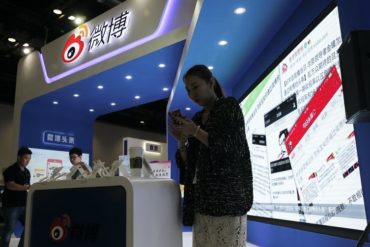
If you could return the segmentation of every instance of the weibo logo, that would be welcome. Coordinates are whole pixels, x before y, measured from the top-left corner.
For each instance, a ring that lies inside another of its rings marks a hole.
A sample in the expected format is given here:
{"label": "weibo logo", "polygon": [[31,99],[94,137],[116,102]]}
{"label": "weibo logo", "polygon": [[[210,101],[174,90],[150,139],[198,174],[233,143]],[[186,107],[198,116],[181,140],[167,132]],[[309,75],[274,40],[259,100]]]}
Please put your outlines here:
{"label": "weibo logo", "polygon": [[61,216],[63,217],[58,217],[53,220],[49,229],[49,235],[51,239],[55,242],[63,242],[67,237],[71,222],[70,217],[67,215],[65,214]]}
{"label": "weibo logo", "polygon": [[284,63],[282,66],[282,73],[286,73],[288,69],[288,65]]}
{"label": "weibo logo", "polygon": [[70,63],[75,61],[81,54],[85,47],[85,42],[81,39],[87,37],[89,30],[88,25],[84,24],[80,26],[77,34],[72,34],[68,39],[66,42],[62,52],[62,58],[65,63]]}

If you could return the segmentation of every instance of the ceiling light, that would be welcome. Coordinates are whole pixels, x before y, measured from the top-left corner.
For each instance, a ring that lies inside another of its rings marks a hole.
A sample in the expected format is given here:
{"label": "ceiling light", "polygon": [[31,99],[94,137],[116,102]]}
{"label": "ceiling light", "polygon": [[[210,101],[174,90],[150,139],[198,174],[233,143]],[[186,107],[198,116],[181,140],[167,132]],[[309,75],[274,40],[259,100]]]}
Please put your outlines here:
{"label": "ceiling light", "polygon": [[145,124],[145,122],[144,121],[140,121],[140,124]]}
{"label": "ceiling light", "polygon": [[62,11],[58,9],[54,9],[53,12],[54,13],[58,15],[62,14]]}
{"label": "ceiling light", "polygon": [[137,94],[134,98],[138,100],[138,99],[142,98],[138,95]]}
{"label": "ceiling light", "polygon": [[185,109],[186,111],[190,111],[192,109],[190,107],[186,107]]}
{"label": "ceiling light", "polygon": [[94,112],[94,109],[90,108],[92,109],[89,109],[89,112]]}
{"label": "ceiling light", "polygon": [[168,89],[170,88],[165,87],[161,90],[166,91],[170,90]]}
{"label": "ceiling light", "polygon": [[51,102],[55,105],[56,105],[60,102],[56,101]]}
{"label": "ceiling light", "polygon": [[75,21],[74,19],[75,24],[80,25],[82,22],[83,24],[83,18],[79,17],[76,17]]}
{"label": "ceiling light", "polygon": [[104,86],[102,85],[98,85],[97,88],[100,89],[100,90],[104,88]]}
{"label": "ceiling light", "polygon": [[10,37],[9,36],[8,41],[13,43],[17,41],[15,40],[17,39]]}
{"label": "ceiling light", "polygon": [[29,47],[29,44],[28,43],[24,43],[23,46],[24,47]]}
{"label": "ceiling light", "polygon": [[116,103],[115,102],[111,102],[110,105],[112,106],[116,106]]}
{"label": "ceiling light", "polygon": [[210,70],[213,70],[215,68],[212,66],[208,66],[209,71]]}
{"label": "ceiling light", "polygon": [[68,18],[69,20],[73,21],[77,18],[74,16],[69,16]]}
{"label": "ceiling light", "polygon": [[225,40],[222,40],[217,43],[221,46],[224,46],[228,44],[229,43]]}
{"label": "ceiling light", "polygon": [[242,14],[246,12],[246,9],[243,7],[238,7],[240,8],[236,8],[234,11],[234,13],[238,15]]}
{"label": "ceiling light", "polygon": [[27,47],[25,48],[23,48],[23,53],[25,54],[29,54],[31,51],[31,49]]}
{"label": "ceiling light", "polygon": [[132,76],[131,75],[127,75],[125,78],[128,80],[131,80],[132,78]]}
{"label": "ceiling light", "polygon": [[78,94],[74,94],[73,96],[77,98],[77,97],[81,96]]}
{"label": "ceiling light", "polygon": [[161,68],[167,67],[166,66],[166,65],[162,63],[157,66]]}

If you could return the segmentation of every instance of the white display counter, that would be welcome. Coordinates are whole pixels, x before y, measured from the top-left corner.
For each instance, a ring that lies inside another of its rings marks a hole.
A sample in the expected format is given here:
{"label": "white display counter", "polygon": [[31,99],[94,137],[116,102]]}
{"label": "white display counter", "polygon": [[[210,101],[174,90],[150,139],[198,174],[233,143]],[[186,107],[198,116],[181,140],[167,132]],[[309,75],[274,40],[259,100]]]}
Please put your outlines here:
{"label": "white display counter", "polygon": [[72,247],[76,246],[143,247],[182,247],[182,231],[180,207],[180,194],[179,187],[172,179],[150,179],[138,178],[134,179],[122,177],[103,178],[80,180],[72,180],[38,183],[31,186],[28,198],[25,234],[25,246],[37,247],[44,246],[65,246]]}

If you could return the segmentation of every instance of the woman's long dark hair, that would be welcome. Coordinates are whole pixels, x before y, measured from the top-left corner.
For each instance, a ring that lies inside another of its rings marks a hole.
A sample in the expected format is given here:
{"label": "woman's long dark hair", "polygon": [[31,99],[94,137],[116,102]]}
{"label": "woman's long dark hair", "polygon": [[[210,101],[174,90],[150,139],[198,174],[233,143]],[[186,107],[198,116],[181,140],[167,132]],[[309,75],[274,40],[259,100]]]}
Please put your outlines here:
{"label": "woman's long dark hair", "polygon": [[220,98],[225,97],[225,95],[218,81],[215,77],[213,77],[212,72],[204,65],[195,65],[189,69],[185,74],[183,77],[183,81],[184,80],[189,76],[196,76],[204,80],[208,83],[211,83],[211,79],[214,78],[215,84],[213,89],[217,97]]}

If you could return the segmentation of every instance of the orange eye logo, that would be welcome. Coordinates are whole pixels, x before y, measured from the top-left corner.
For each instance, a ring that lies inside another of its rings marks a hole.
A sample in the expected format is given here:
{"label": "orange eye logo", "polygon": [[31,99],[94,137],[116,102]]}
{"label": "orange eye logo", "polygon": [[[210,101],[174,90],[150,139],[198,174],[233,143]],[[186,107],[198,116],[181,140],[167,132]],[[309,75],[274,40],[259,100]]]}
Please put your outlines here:
{"label": "orange eye logo", "polygon": [[76,34],[72,34],[68,39],[63,49],[62,54],[62,58],[65,63],[70,63],[76,60],[81,54],[84,49],[85,44],[83,40],[82,42],[82,38],[87,36],[89,31],[88,32],[88,28],[86,24],[83,24],[83,25],[79,27],[79,31],[77,35]]}
{"label": "orange eye logo", "polygon": [[58,242],[62,242],[67,238],[68,234],[68,230],[70,226],[70,220],[68,215],[64,215],[61,217],[55,218],[52,223],[49,229],[49,235],[53,241]]}
{"label": "orange eye logo", "polygon": [[81,41],[81,36],[77,36],[77,38],[73,33],[67,41],[63,49],[62,58],[65,63],[69,63],[74,61],[79,57],[83,50],[84,47],[84,43],[85,42]]}

